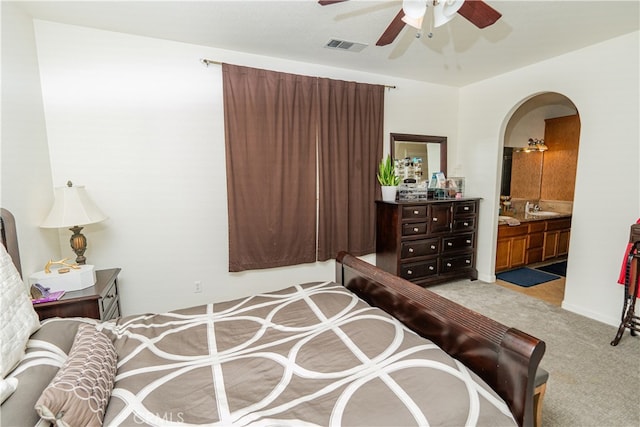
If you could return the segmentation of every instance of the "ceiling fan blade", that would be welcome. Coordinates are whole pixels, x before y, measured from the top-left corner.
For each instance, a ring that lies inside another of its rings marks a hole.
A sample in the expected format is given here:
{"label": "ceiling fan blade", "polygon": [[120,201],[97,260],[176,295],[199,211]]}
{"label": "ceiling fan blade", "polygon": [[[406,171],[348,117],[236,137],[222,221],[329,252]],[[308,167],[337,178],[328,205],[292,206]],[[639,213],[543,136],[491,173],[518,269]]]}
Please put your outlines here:
{"label": "ceiling fan blade", "polygon": [[319,0],[318,3],[322,6],[324,6],[347,1],[349,0]]}
{"label": "ceiling fan blade", "polygon": [[480,0],[466,0],[460,8],[457,13],[461,15],[479,28],[484,28],[493,24],[502,16],[500,13],[484,2]]}
{"label": "ceiling fan blade", "polygon": [[404,28],[405,24],[402,20],[404,13],[401,9],[399,12],[389,25],[381,36],[376,43],[377,46],[384,46],[389,44],[393,42],[399,34],[402,29]]}

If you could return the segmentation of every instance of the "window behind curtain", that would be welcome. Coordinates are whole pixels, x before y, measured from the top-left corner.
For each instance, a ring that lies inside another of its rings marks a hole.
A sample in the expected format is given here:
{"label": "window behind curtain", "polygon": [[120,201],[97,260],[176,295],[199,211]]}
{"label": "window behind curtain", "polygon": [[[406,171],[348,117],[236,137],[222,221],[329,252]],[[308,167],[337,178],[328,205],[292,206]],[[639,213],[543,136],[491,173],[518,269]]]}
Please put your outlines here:
{"label": "window behind curtain", "polygon": [[[334,258],[341,249],[357,255],[375,252],[375,222],[376,168],[382,154],[384,87],[364,84],[288,74],[223,64],[224,107],[229,214],[229,272],[314,262],[316,258],[322,261]],[[319,204],[320,220],[316,222],[316,148],[319,154]],[[316,241],[316,223],[319,227]]]}
{"label": "window behind curtain", "polygon": [[315,262],[316,206],[316,172],[317,91],[315,78],[223,64],[223,79],[229,230],[229,271],[266,268],[311,262]]}
{"label": "window behind curtain", "polygon": [[327,79],[319,79],[320,104],[319,137],[319,193],[318,260],[322,261],[334,258],[340,250],[347,250],[356,256],[375,252],[375,202],[377,188],[376,171],[382,155],[384,99],[384,86],[373,85]]}

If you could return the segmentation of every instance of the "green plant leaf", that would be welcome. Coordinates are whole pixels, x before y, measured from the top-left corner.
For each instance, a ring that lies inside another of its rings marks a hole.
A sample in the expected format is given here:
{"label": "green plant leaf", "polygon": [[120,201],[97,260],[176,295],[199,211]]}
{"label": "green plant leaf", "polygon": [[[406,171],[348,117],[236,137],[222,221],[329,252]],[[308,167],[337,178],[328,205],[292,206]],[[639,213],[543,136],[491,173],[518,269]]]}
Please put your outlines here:
{"label": "green plant leaf", "polygon": [[379,182],[382,186],[395,186],[399,185],[400,181],[399,177],[395,173],[395,165],[389,154],[387,157],[381,160],[378,169],[377,178]]}

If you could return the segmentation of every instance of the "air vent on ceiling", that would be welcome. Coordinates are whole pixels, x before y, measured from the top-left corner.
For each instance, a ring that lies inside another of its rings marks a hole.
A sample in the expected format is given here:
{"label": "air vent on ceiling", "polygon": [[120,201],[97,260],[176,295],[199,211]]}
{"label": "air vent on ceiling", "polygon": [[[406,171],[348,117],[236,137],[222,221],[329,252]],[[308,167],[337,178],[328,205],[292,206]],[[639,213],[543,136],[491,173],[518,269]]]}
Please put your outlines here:
{"label": "air vent on ceiling", "polygon": [[327,48],[343,50],[354,52],[359,52],[363,50],[368,45],[366,44],[360,43],[341,40],[336,39],[332,39],[324,46]]}

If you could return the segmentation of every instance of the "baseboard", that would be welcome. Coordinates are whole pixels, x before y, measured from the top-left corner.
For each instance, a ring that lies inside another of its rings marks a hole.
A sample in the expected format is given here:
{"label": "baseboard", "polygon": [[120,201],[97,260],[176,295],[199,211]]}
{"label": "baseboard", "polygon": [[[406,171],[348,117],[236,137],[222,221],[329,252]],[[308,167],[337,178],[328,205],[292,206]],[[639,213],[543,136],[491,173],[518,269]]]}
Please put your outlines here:
{"label": "baseboard", "polygon": [[566,310],[603,323],[613,326],[618,327],[620,324],[620,317],[611,318],[613,317],[604,316],[600,313],[594,312],[590,310],[587,310],[582,307],[566,303],[567,302],[563,301],[561,307]]}
{"label": "baseboard", "polygon": [[488,283],[494,283],[496,280],[496,275],[494,274],[489,274],[478,272],[478,280]]}

